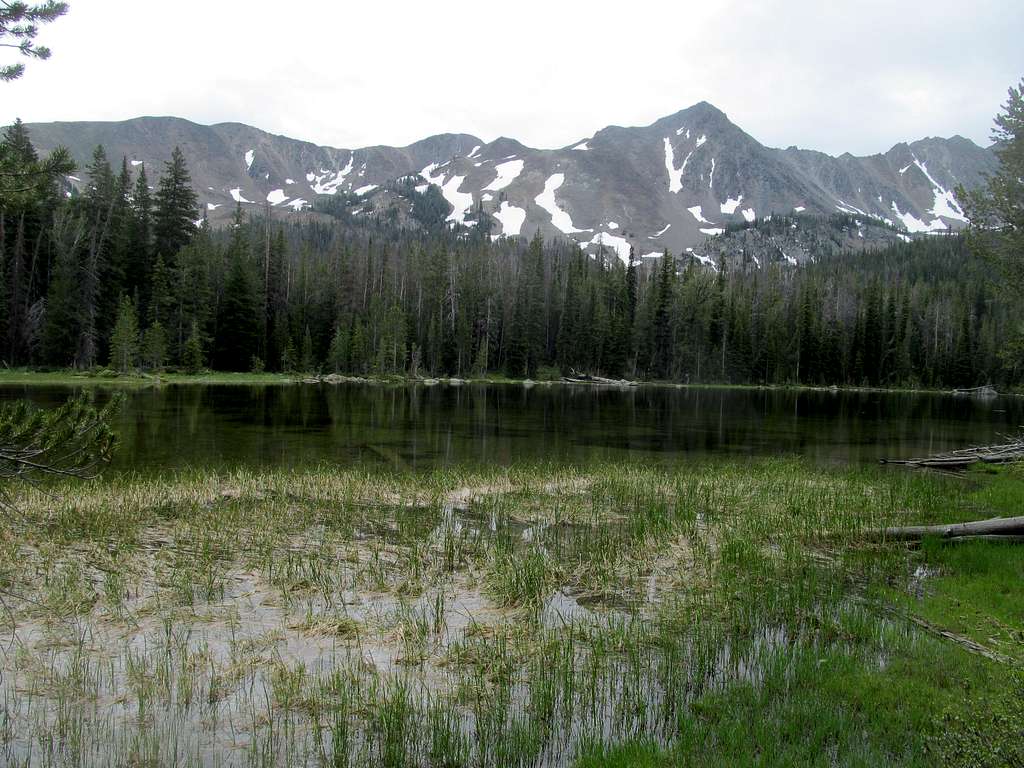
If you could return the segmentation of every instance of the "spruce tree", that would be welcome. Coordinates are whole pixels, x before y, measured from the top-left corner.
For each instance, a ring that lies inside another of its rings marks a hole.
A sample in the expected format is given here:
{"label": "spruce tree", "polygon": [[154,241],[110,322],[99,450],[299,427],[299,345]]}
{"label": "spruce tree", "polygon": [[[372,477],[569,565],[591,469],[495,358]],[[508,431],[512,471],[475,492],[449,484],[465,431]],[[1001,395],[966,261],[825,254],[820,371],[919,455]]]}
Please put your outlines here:
{"label": "spruce tree", "polygon": [[149,317],[149,293],[151,286],[153,265],[152,242],[152,203],[145,166],[141,164],[131,195],[131,209],[127,228],[126,261],[126,279],[125,290],[130,295],[139,297],[139,312],[144,316]]}
{"label": "spruce tree", "polygon": [[134,369],[138,355],[139,347],[139,335],[138,320],[134,304],[127,296],[121,296],[117,318],[110,341],[110,365],[123,374]]}
{"label": "spruce tree", "polygon": [[178,252],[191,241],[196,231],[197,208],[198,198],[191,186],[191,179],[183,153],[179,147],[175,147],[170,161],[166,162],[155,197],[154,228],[155,249],[168,265],[174,265]]}
{"label": "spruce tree", "polygon": [[232,371],[248,371],[253,357],[258,354],[259,336],[259,316],[256,292],[248,260],[249,243],[243,214],[239,205],[236,211],[231,245],[229,249],[229,270],[224,287],[217,327],[214,362],[218,369]]}
{"label": "spruce tree", "polygon": [[144,333],[142,343],[142,358],[147,368],[151,370],[161,370],[165,365],[167,353],[167,335],[161,323],[158,321],[151,324]]}
{"label": "spruce tree", "polygon": [[[46,2],[31,4],[24,2],[0,2],[0,46],[15,49],[23,56],[40,60],[47,60],[51,54],[50,48],[37,44],[36,39],[40,25],[50,23],[68,12],[68,3],[55,0],[46,0]],[[0,82],[16,80],[24,74],[25,66],[23,62],[18,64],[0,66]]]}
{"label": "spruce tree", "polygon": [[204,357],[202,339],[197,323],[193,322],[191,328],[190,334],[187,340],[183,351],[182,362],[187,373],[192,374],[200,373],[204,366]]}

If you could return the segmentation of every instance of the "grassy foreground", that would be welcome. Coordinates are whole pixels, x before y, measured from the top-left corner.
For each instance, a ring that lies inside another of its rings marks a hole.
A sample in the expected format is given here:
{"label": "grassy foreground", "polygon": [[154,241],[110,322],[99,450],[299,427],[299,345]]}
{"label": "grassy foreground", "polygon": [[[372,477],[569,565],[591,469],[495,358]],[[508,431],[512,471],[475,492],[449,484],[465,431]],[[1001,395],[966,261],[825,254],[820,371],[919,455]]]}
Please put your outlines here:
{"label": "grassy foreground", "polygon": [[331,469],[115,478],[90,485],[18,490],[15,513],[0,517],[0,640],[0,763],[7,765],[611,765],[1020,765],[1024,757],[1024,548],[994,544],[867,545],[858,533],[886,524],[950,521],[1018,511],[1024,498],[1022,470],[954,477],[866,469],[822,470],[792,459],[655,467],[613,465],[390,474]]}

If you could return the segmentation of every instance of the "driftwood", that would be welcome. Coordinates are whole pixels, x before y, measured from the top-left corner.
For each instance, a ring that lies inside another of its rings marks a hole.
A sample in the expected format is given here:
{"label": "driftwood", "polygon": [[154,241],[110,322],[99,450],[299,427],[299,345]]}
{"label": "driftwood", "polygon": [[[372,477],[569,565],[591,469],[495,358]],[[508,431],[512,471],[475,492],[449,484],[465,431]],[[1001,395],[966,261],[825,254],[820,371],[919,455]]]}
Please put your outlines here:
{"label": "driftwood", "polygon": [[864,533],[869,539],[896,541],[919,541],[930,536],[956,541],[972,538],[976,539],[1008,541],[1024,541],[1024,516],[999,518],[953,524],[893,527],[870,530]]}
{"label": "driftwood", "polygon": [[620,386],[637,386],[636,382],[623,379],[614,379],[576,372],[574,369],[570,369],[570,375],[562,377],[562,381],[568,383],[581,383]]}
{"label": "driftwood", "polygon": [[1024,461],[1024,439],[1018,438],[1006,443],[962,449],[926,457],[905,459],[882,459],[881,463],[940,469],[961,469],[976,463],[998,464]]}
{"label": "driftwood", "polygon": [[952,389],[952,394],[956,396],[970,396],[984,399],[998,396],[998,391],[990,385],[984,385],[979,387],[969,388]]}

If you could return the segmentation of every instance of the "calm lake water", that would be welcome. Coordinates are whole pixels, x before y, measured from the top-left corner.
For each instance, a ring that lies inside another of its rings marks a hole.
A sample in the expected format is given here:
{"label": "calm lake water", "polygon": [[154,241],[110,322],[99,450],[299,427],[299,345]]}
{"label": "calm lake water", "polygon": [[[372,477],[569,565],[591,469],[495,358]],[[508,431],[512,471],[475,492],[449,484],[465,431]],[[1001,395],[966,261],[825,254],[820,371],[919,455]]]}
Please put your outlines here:
{"label": "calm lake water", "polygon": [[[1024,398],[1005,397],[983,400],[934,394],[767,391],[729,389],[595,388],[585,386],[449,385],[402,387],[327,384],[269,386],[177,385],[127,390],[125,407],[117,419],[121,445],[114,468],[144,470],[207,467],[295,465],[324,463],[425,469],[438,466],[542,460],[579,463],[595,459],[646,458],[656,460],[685,456],[798,454],[820,462],[874,462],[883,457],[906,457],[994,441],[1023,430]],[[0,386],[0,400],[26,396],[41,405],[57,405],[77,389],[63,386]],[[110,397],[114,389],[88,387],[99,403]]]}

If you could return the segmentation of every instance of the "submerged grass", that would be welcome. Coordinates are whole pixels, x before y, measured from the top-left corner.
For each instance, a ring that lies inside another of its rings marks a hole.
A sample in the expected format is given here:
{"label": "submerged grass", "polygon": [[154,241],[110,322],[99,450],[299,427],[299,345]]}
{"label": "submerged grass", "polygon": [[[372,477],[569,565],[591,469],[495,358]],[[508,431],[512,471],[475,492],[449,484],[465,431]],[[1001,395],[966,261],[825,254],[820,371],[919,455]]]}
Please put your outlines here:
{"label": "submerged grass", "polygon": [[[918,551],[864,543],[858,532],[885,525],[947,521],[1000,512],[1020,502],[1024,484],[1015,472],[957,478],[870,469],[824,470],[791,458],[653,467],[629,464],[383,473],[326,468],[116,477],[93,485],[20,490],[16,514],[0,521],[0,588],[9,610],[0,620],[11,649],[0,660],[0,762],[13,765],[723,765],[998,765],[1013,760],[1020,685],[1002,666],[931,630],[967,637],[1001,657],[1020,659],[1024,624],[1019,586],[1024,560],[1017,549],[987,544],[948,546],[929,541]],[[980,752],[979,723],[995,729]]]}

